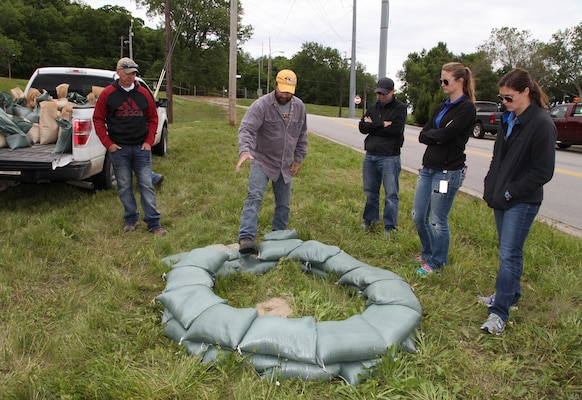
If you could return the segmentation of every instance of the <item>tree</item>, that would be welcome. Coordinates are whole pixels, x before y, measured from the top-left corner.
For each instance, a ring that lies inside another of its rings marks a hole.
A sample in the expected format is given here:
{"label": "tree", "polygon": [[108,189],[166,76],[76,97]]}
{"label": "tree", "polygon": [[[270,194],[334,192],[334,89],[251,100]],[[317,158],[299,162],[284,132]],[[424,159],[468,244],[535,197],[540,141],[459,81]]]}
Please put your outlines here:
{"label": "tree", "polygon": [[517,67],[524,68],[529,70],[533,59],[538,49],[539,42],[531,39],[531,33],[527,30],[519,31],[515,28],[504,27],[500,29],[494,28],[491,32],[489,40],[478,47],[478,50],[486,53],[492,66],[497,69],[503,74]]}
{"label": "tree", "polygon": [[556,84],[558,91],[557,95],[558,99],[575,95],[582,98],[582,23],[575,27],[560,30],[552,36],[552,40],[548,46],[548,55],[557,73],[557,80]]}
{"label": "tree", "polygon": [[442,67],[446,62],[459,61],[459,58],[455,56],[447,49],[447,45],[443,42],[439,42],[436,47],[427,52],[424,48],[420,53],[410,53],[407,59],[403,64],[404,70],[398,71],[397,76],[404,83],[402,92],[407,98],[409,103],[413,108],[413,115],[417,124],[422,124],[429,120],[430,113],[439,102],[443,100],[445,96],[440,88],[439,78]]}

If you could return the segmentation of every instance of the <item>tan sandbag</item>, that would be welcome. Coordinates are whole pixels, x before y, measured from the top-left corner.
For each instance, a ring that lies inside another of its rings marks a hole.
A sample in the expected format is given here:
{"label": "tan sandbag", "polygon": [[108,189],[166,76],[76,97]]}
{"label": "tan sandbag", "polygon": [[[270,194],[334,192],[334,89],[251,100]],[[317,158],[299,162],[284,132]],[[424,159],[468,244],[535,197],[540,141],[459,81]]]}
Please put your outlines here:
{"label": "tan sandbag", "polygon": [[104,88],[105,87],[97,86],[92,86],[92,92],[97,98],[100,95]]}
{"label": "tan sandbag", "polygon": [[36,99],[42,94],[39,90],[35,88],[31,88],[26,96],[27,103],[27,107],[30,109],[34,109],[36,106]]}
{"label": "tan sandbag", "polygon": [[59,85],[56,88],[57,99],[61,99],[66,98],[68,93],[68,89],[70,85],[67,83],[63,83]]}
{"label": "tan sandbag", "polygon": [[0,148],[8,147],[8,145],[7,143],[4,135],[0,133]]}
{"label": "tan sandbag", "polygon": [[25,98],[24,92],[18,87],[10,89],[10,93],[15,101],[16,100],[17,100]]}
{"label": "tan sandbag", "polygon": [[34,144],[38,144],[40,141],[40,125],[37,123],[33,123],[32,126],[27,133],[27,134],[32,140]]}
{"label": "tan sandbag", "polygon": [[66,99],[68,98],[57,98],[59,99],[55,100],[57,104],[57,109],[60,110],[61,110],[70,102]]}
{"label": "tan sandbag", "polygon": [[61,118],[68,121],[68,122],[72,122],[72,118],[73,108],[76,104],[72,102],[67,102],[61,109],[60,114],[60,118]]}
{"label": "tan sandbag", "polygon": [[59,126],[55,119],[58,117],[57,103],[54,101],[44,101],[39,103],[40,109],[39,123],[40,127],[40,144],[49,144],[56,143],[58,136],[58,130]]}
{"label": "tan sandbag", "polygon": [[88,103],[95,106],[97,98],[94,93],[90,92],[87,96]]}

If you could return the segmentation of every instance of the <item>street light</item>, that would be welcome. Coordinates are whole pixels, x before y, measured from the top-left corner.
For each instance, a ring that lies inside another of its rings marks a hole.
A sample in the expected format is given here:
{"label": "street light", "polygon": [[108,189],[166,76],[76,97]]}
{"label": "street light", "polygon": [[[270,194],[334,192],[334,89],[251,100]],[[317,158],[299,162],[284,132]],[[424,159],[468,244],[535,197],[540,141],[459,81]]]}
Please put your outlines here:
{"label": "street light", "polygon": [[272,71],[272,60],[271,55],[277,53],[285,54],[284,53],[284,51],[276,51],[272,52],[269,52],[268,63],[267,82],[267,93],[270,92],[270,78]]}

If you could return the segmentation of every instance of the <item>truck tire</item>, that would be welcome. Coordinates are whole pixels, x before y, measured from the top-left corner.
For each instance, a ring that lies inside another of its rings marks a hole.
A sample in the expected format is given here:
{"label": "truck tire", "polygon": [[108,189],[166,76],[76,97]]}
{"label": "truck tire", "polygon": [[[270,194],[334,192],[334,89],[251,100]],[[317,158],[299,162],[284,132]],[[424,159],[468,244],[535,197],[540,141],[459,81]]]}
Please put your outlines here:
{"label": "truck tire", "polygon": [[109,190],[114,188],[117,184],[111,161],[108,153],[106,153],[104,160],[103,169],[101,172],[91,178],[95,190]]}
{"label": "truck tire", "polygon": [[565,149],[571,147],[571,145],[569,144],[561,143],[557,143],[557,146],[561,149]]}
{"label": "truck tire", "polygon": [[152,147],[152,153],[155,155],[164,157],[166,153],[168,145],[168,129],[166,124],[162,129],[161,136],[159,143]]}
{"label": "truck tire", "polygon": [[476,122],[473,129],[473,137],[478,138],[480,139],[484,137],[485,132],[484,132],[482,123],[480,122]]}

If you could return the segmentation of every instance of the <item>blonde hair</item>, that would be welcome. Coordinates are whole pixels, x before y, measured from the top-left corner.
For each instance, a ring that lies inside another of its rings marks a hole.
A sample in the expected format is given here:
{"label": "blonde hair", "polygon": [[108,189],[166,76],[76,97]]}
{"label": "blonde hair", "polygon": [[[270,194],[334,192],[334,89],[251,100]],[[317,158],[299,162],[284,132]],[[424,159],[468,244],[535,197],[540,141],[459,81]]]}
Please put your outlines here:
{"label": "blonde hair", "polygon": [[443,65],[442,70],[452,73],[455,79],[464,78],[463,87],[463,91],[472,101],[476,101],[475,92],[475,86],[473,74],[469,68],[458,62],[450,62]]}

